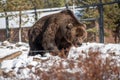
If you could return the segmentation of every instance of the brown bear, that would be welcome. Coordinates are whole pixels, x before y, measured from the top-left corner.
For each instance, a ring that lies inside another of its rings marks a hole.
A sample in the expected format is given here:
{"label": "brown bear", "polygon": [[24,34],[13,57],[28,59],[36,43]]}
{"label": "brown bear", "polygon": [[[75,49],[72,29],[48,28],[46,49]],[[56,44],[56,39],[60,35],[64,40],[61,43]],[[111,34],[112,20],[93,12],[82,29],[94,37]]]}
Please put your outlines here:
{"label": "brown bear", "polygon": [[75,16],[72,11],[67,9],[68,10],[64,10],[58,13],[57,13],[50,15],[45,16],[40,19],[33,25],[28,32],[29,42],[30,47],[30,51],[29,55],[32,55],[41,54],[42,57],[46,51],[52,52],[57,54],[57,53],[61,52],[59,51],[63,49],[70,48],[72,46],[77,46],[81,45],[82,41],[85,39],[87,34],[85,29],[85,25],[79,22]]}

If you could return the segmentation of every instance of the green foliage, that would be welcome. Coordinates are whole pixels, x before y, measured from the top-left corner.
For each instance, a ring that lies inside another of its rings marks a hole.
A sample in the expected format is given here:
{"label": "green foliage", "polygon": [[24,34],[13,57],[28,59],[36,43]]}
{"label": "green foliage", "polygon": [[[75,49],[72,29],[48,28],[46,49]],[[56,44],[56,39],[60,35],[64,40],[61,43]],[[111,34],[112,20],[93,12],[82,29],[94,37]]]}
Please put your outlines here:
{"label": "green foliage", "polygon": [[116,21],[120,19],[120,13],[119,15],[120,11],[120,10],[117,4],[114,4],[110,6],[108,5],[109,6],[104,6],[104,22],[105,20],[104,24],[106,28],[113,30],[114,28],[114,27],[118,26],[115,24]]}
{"label": "green foliage", "polygon": [[[112,30],[118,25],[120,18],[120,9],[118,4],[116,3],[117,4],[105,5],[104,6],[104,15],[103,13],[104,19],[104,27],[108,29]],[[96,7],[92,9],[90,8],[86,8],[86,9],[83,16],[81,17],[85,19],[86,18],[99,18],[99,14],[98,7]],[[99,0],[85,0],[83,1],[87,4],[99,3]],[[113,1],[114,0],[102,0],[103,3],[105,3]]]}
{"label": "green foliage", "polygon": [[98,3],[100,1],[98,0],[83,0],[88,4]]}
{"label": "green foliage", "polygon": [[[25,10],[29,10],[34,8],[35,6],[37,9],[44,8],[50,8],[57,7],[61,7],[65,5],[64,2],[64,0],[7,0],[5,4],[1,4],[3,3],[0,1],[0,12],[5,11],[2,9],[6,9],[8,11],[14,11]],[[2,6],[4,5],[4,7]]]}
{"label": "green foliage", "polygon": [[[35,6],[37,9],[44,8],[50,8],[57,7],[61,7],[65,5],[65,0],[7,0],[6,4],[2,4],[1,0],[0,3],[0,12],[3,12],[5,8],[6,11],[13,11],[26,10],[33,9]],[[117,26],[120,20],[120,9],[118,4],[112,4],[110,5],[105,5],[104,8],[104,27],[112,30]],[[94,7],[93,9],[89,8],[86,8],[83,16],[81,17],[85,19],[86,18],[98,18],[99,16],[98,7]],[[78,6],[93,4],[99,3],[99,0],[74,0],[74,4]],[[73,4],[73,0],[66,0],[69,6],[72,6]],[[113,0],[102,0],[103,3],[109,2],[111,1],[115,1]]]}
{"label": "green foliage", "polygon": [[64,6],[64,0],[45,0],[44,3],[44,8],[51,8],[56,7],[60,7]]}
{"label": "green foliage", "polygon": [[97,31],[96,27],[88,29],[87,28],[87,32],[89,32],[96,33],[97,35],[98,29]]}
{"label": "green foliage", "polygon": [[35,6],[37,9],[42,8],[44,8],[44,0],[30,0],[29,2],[31,3],[32,2],[33,9]]}
{"label": "green foliage", "polygon": [[53,7],[59,7],[64,6],[64,0],[53,0]]}
{"label": "green foliage", "polygon": [[1,11],[4,11],[4,9],[7,11],[12,11],[25,10],[30,9],[32,6],[28,0],[6,0],[6,3],[2,4],[4,3],[0,2],[1,5],[0,6]]}

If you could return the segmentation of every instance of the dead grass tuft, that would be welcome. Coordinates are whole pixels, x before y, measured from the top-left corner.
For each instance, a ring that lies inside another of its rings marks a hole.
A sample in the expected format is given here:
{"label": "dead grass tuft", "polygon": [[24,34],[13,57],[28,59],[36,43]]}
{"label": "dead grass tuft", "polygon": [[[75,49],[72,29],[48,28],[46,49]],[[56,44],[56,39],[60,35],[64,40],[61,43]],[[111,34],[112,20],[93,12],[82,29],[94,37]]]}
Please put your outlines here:
{"label": "dead grass tuft", "polygon": [[[118,63],[116,59],[114,59],[111,57],[104,58],[102,57],[100,52],[99,51],[93,52],[91,49],[87,54],[84,52],[80,53],[82,54],[86,54],[86,57],[80,56],[76,60],[72,59],[67,59],[67,58],[63,56],[64,58],[58,60],[58,61],[53,59],[52,62],[53,60],[53,65],[46,64],[51,60],[49,59],[45,61],[42,61],[38,59],[34,59],[34,60],[39,62],[41,65],[39,66],[38,64],[35,68],[35,73],[34,71],[32,76],[31,74],[31,79],[35,79],[37,77],[38,79],[38,76],[40,80],[119,80],[120,78],[120,66],[118,66]],[[8,75],[5,73],[4,77],[10,77],[14,75]],[[26,66],[30,69],[32,69],[33,66],[29,65],[30,66]],[[12,73],[7,73],[10,74]],[[46,66],[43,66],[44,65]]]}
{"label": "dead grass tuft", "polygon": [[44,80],[119,80],[120,78],[120,66],[117,66],[117,61],[115,59],[109,58],[105,58],[103,59],[100,52],[94,52],[90,51],[86,57],[86,58],[81,57],[83,56],[78,56],[80,57],[76,60],[72,60],[68,59],[64,60],[68,63],[68,67],[66,69],[63,64],[62,65],[63,61],[59,62],[60,66],[57,66],[53,65],[49,71],[45,71],[39,72],[39,75],[38,76]]}

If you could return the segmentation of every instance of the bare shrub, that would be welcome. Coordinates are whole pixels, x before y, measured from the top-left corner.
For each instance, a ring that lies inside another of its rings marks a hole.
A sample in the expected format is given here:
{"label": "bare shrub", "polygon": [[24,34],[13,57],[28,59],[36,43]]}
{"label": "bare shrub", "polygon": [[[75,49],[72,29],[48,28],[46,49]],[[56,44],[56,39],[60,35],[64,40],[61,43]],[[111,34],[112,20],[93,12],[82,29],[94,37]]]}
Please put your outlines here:
{"label": "bare shrub", "polygon": [[[83,58],[81,55],[77,60],[72,60],[68,59],[64,60],[68,63],[68,67],[64,67],[63,62],[64,61],[59,62],[60,66],[57,66],[53,65],[49,71],[41,71],[37,70],[40,72],[36,75],[38,76],[43,80],[119,80],[120,78],[120,66],[117,66],[117,61],[115,59],[109,58],[105,58],[103,59],[100,52],[94,52],[90,51],[86,57],[87,58]],[[75,69],[77,70],[72,70]]]}
{"label": "bare shrub", "polygon": [[[120,68],[119,64],[117,60],[111,57],[103,58],[102,55],[103,57],[102,53],[98,52],[99,51],[94,52],[91,50],[87,53],[83,52],[79,54],[86,54],[86,58],[85,56],[83,57],[84,56],[79,56],[79,58],[75,59],[71,59],[65,58],[63,55],[63,58],[55,59],[55,57],[52,57],[48,59],[43,61],[36,59],[33,60],[35,61],[39,61],[37,62],[41,63],[36,66],[32,66],[30,65],[26,66],[30,69],[35,68],[35,71],[31,72],[29,78],[29,79],[24,78],[26,79],[24,80],[119,80],[120,78]],[[4,73],[4,77],[11,77],[11,74],[10,76],[5,74]],[[12,73],[7,73],[10,74]],[[53,65],[50,65],[51,64]]]}

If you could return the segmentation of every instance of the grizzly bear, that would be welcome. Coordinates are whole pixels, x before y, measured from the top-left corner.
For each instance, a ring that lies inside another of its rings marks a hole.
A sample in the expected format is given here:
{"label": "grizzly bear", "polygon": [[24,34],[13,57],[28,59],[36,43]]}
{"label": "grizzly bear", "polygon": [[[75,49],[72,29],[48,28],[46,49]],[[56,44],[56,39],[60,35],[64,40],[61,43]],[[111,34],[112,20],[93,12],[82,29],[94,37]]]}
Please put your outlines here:
{"label": "grizzly bear", "polygon": [[48,51],[56,54],[60,52],[60,50],[70,48],[72,46],[76,46],[76,47],[81,45],[82,41],[85,39],[87,34],[85,29],[85,25],[79,22],[75,16],[72,11],[67,9],[68,10],[64,10],[58,13],[53,14],[45,16],[40,19],[30,28],[28,32],[29,42],[30,50],[29,55],[33,56],[31,55],[41,54],[42,57],[46,51]]}

